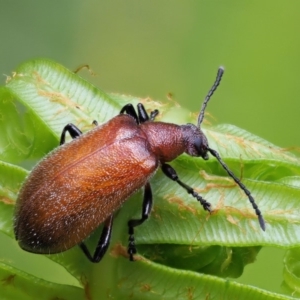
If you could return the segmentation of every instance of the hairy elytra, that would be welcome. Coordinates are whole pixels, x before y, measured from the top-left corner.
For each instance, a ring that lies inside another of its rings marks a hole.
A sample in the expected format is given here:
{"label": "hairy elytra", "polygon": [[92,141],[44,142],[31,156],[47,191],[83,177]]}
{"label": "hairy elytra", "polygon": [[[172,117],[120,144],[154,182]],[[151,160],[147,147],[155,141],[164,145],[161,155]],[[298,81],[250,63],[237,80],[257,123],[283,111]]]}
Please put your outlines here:
{"label": "hairy elytra", "polygon": [[[131,104],[124,105],[120,114],[103,124],[84,134],[73,124],[66,125],[61,134],[61,146],[50,153],[33,169],[23,185],[17,199],[14,222],[14,232],[21,248],[29,252],[46,254],[62,252],[78,244],[91,262],[99,262],[108,248],[112,231],[113,221],[113,215],[128,198],[139,189],[144,187],[144,192],[141,218],[128,220],[129,243],[128,248],[129,257],[132,261],[136,250],[134,238],[134,228],[144,222],[149,216],[152,206],[152,190],[149,182],[151,177],[159,167],[167,177],[176,182],[200,203],[206,211],[211,211],[211,205],[190,187],[180,180],[175,170],[168,163],[183,153],[208,160],[208,152],[216,158],[228,174],[247,195],[258,218],[260,226],[265,231],[265,223],[263,217],[250,192],[233,173],[222,160],[217,152],[209,147],[207,139],[200,127],[204,117],[204,112],[208,102],[221,80],[224,70],[219,68],[216,80],[205,99],[198,117],[198,124],[177,125],[172,123],[154,122],[159,110],[153,110],[149,116],[142,104],[138,104],[137,112]],[[83,241],[101,224],[105,223],[95,251],[91,254]],[[65,143],[65,138],[67,131],[73,139],[70,143]]]}

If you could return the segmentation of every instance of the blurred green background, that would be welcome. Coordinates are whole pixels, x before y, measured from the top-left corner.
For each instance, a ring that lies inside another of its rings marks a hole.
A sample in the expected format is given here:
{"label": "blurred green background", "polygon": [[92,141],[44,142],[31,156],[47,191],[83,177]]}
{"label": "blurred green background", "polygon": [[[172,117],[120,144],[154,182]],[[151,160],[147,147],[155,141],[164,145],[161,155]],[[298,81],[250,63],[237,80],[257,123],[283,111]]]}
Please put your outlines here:
{"label": "blurred green background", "polygon": [[[298,98],[300,94],[299,74],[300,56],[300,2],[296,0],[286,1],[267,0],[240,1],[236,0],[220,1],[163,1],[159,0],[145,1],[81,1],[77,0],[69,1],[10,1],[0,0],[0,33],[1,39],[0,56],[1,84],[5,83],[6,78],[19,64],[28,59],[39,57],[49,58],[59,62],[72,70],[83,64],[89,64],[97,75],[93,77],[83,70],[80,74],[107,92],[117,92],[167,101],[167,93],[171,92],[174,96],[174,100],[196,113],[199,109],[203,98],[213,82],[218,66],[223,65],[226,72],[220,87],[210,104],[208,110],[215,118],[215,123],[230,123],[245,129],[283,147],[300,146],[299,115],[300,106]],[[258,263],[248,267],[240,281],[275,291],[280,291],[283,250],[269,248],[262,251],[258,258]],[[2,249],[0,254],[3,260],[10,255],[11,250]]]}

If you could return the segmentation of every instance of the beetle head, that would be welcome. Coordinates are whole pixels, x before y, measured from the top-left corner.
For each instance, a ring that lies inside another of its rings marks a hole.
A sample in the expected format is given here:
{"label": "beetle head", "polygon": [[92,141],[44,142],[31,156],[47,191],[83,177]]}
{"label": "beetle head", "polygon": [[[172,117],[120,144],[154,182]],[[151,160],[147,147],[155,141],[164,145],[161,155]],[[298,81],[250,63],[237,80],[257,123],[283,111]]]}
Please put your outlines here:
{"label": "beetle head", "polygon": [[183,133],[183,137],[186,145],[185,148],[185,152],[191,156],[201,157],[205,160],[209,159],[208,158],[208,154],[207,152],[208,146],[208,142],[206,137],[200,128],[199,128],[193,124],[188,124],[181,126]]}

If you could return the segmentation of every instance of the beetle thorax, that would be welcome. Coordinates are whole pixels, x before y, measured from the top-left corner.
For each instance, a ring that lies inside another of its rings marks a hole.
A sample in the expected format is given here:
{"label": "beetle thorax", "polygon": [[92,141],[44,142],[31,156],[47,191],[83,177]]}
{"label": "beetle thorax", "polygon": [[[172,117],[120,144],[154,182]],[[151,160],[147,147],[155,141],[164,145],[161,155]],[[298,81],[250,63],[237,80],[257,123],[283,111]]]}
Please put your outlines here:
{"label": "beetle thorax", "polygon": [[161,163],[168,162],[173,160],[180,155],[185,152],[186,145],[181,127],[181,126],[175,124],[160,122],[146,122],[140,125],[142,130],[146,135],[152,152],[156,155]]}
{"label": "beetle thorax", "polygon": [[162,163],[172,161],[177,157],[185,152],[186,153],[191,156],[201,157],[206,160],[208,157],[207,153],[208,143],[207,139],[201,129],[192,124],[188,124],[180,126],[175,124],[170,123],[156,122],[147,122],[140,125],[141,129],[146,135],[150,145],[152,151],[159,159]]}

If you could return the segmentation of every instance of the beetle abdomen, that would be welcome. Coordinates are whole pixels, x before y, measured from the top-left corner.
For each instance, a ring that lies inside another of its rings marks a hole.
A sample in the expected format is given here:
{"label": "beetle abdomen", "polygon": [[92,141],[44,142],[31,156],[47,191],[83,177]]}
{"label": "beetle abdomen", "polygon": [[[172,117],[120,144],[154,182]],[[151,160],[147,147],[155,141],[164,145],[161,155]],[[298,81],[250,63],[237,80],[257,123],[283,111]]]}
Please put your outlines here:
{"label": "beetle abdomen", "polygon": [[[149,150],[148,143],[143,134],[131,117],[123,115],[115,118],[104,125],[54,151],[37,165],[33,170],[20,192],[17,203],[17,217],[15,221],[15,233],[21,247],[28,251],[38,253],[54,253],[66,250],[82,241],[124,202],[130,195],[143,186],[159,165],[156,158]],[[89,146],[86,151],[82,151],[84,144]],[[56,164],[57,160],[61,162],[61,169]],[[70,157],[70,153],[74,153],[73,161]],[[114,130],[117,125],[119,130]],[[102,138],[107,140],[103,142]]]}

